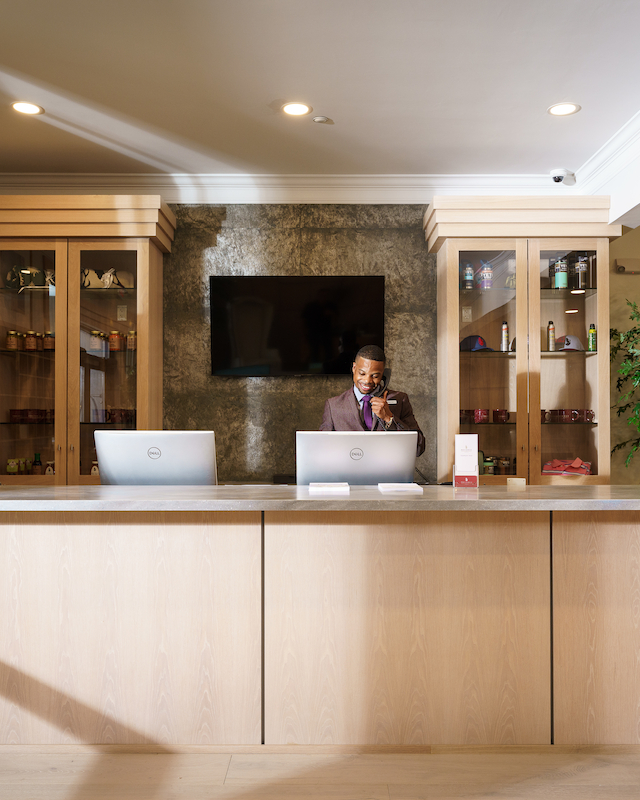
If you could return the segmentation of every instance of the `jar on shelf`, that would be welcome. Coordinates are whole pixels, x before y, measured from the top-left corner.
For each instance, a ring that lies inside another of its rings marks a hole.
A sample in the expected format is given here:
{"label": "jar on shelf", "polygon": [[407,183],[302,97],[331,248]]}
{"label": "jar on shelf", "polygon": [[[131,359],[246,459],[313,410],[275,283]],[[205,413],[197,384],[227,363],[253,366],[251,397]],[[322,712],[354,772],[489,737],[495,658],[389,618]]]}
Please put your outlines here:
{"label": "jar on shelf", "polygon": [[44,349],[43,334],[37,331],[36,336],[37,350],[39,351],[43,351]]}
{"label": "jar on shelf", "polygon": [[11,350],[13,351],[18,350],[19,344],[18,339],[18,335],[17,331],[7,331],[6,337],[6,341],[5,346],[7,350]]}
{"label": "jar on shelf", "polygon": [[119,331],[110,331],[108,340],[109,344],[109,352],[118,352],[122,350],[123,338]]}
{"label": "jar on shelf", "polygon": [[35,331],[27,331],[25,337],[25,351],[33,352],[37,351],[37,337]]}
{"label": "jar on shelf", "polygon": [[45,331],[43,335],[43,347],[44,351],[51,351],[55,350],[55,337],[52,331]]}
{"label": "jar on shelf", "polygon": [[128,332],[126,339],[126,347],[127,351],[135,351],[137,348],[137,332],[134,330]]}
{"label": "jar on shelf", "polygon": [[103,356],[103,344],[102,335],[100,331],[94,330],[90,330],[89,348],[89,352],[94,355]]}

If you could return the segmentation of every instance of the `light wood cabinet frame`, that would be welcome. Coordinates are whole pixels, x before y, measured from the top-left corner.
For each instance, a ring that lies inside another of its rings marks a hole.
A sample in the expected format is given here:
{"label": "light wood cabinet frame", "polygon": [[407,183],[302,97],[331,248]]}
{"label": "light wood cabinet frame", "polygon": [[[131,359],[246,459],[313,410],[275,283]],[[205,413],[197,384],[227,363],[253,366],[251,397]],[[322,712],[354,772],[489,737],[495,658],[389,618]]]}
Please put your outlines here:
{"label": "light wood cabinet frame", "polygon": [[[80,390],[80,301],[81,297],[80,266],[82,253],[90,251],[136,252],[136,278],[137,371],[136,388],[136,428],[144,430],[162,429],[162,255],[152,243],[145,239],[104,240],[92,239],[88,240],[73,240],[69,242],[69,277],[68,382],[70,398],[79,398]],[[67,482],[74,484],[87,484],[100,482],[96,477],[80,474],[80,407],[78,402],[70,402],[68,409],[68,453]]]}
{"label": "light wood cabinet frame", "polygon": [[[438,355],[438,481],[451,481],[454,456],[454,437],[460,430],[460,308],[459,269],[461,253],[467,251],[514,251],[516,256],[516,336],[518,342],[529,342],[529,348],[518,347],[515,354],[517,412],[516,437],[517,477],[525,477],[531,484],[566,484],[568,479],[573,483],[597,484],[608,483],[610,478],[609,365],[608,335],[609,325],[609,240],[605,238],[546,238],[542,239],[472,238],[446,238],[437,253]],[[541,354],[539,333],[541,322],[540,277],[540,251],[563,250],[595,250],[597,261],[597,327],[600,344],[597,354],[590,356],[589,370],[594,374],[588,380],[595,394],[598,424],[594,429],[594,446],[598,456],[597,474],[571,477],[542,475],[542,433],[540,417],[541,399]],[[480,476],[481,484],[505,484],[507,476]]]}

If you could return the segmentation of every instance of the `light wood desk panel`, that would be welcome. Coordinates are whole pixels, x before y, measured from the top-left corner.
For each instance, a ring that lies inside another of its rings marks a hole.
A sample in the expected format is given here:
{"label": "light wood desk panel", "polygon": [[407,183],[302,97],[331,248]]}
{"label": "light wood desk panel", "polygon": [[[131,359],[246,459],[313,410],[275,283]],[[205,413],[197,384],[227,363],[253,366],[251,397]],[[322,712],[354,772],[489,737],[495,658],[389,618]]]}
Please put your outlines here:
{"label": "light wood desk panel", "polygon": [[554,598],[554,664],[555,740],[556,744],[640,744],[640,514],[636,512],[553,512]]}
{"label": "light wood desk panel", "polygon": [[550,549],[548,513],[406,512],[275,512],[265,512],[265,744],[541,744],[550,742]]}
{"label": "light wood desk panel", "polygon": [[5,512],[0,519],[0,710],[0,744],[112,743],[259,744],[261,739],[261,599],[260,595],[261,521],[260,512],[156,513],[60,512],[23,513]]}

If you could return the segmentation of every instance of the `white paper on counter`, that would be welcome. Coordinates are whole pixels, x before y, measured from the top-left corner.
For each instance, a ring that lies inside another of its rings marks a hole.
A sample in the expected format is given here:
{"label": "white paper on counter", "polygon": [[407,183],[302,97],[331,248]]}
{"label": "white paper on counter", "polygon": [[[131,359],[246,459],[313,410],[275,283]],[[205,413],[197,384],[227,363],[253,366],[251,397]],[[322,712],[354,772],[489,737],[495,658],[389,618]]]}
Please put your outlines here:
{"label": "white paper on counter", "polygon": [[345,495],[350,494],[350,487],[348,483],[332,483],[330,482],[324,483],[317,482],[309,484],[309,494],[319,495],[320,494],[338,494]]}
{"label": "white paper on counter", "polygon": [[378,483],[378,490],[383,493],[388,492],[420,493],[423,493],[423,487],[415,483]]}

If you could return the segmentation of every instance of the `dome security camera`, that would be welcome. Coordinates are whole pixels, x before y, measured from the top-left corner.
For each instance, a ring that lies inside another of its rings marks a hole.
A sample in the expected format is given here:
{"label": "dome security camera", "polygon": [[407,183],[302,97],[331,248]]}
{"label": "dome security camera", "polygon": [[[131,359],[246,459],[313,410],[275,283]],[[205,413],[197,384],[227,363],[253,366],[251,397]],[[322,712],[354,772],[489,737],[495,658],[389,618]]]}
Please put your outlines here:
{"label": "dome security camera", "polygon": [[551,170],[550,175],[554,183],[563,183],[568,186],[570,185],[574,185],[576,182],[575,174],[566,169],[563,168]]}

